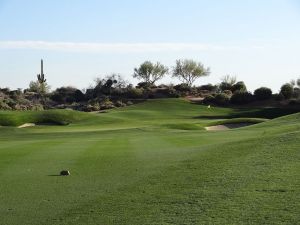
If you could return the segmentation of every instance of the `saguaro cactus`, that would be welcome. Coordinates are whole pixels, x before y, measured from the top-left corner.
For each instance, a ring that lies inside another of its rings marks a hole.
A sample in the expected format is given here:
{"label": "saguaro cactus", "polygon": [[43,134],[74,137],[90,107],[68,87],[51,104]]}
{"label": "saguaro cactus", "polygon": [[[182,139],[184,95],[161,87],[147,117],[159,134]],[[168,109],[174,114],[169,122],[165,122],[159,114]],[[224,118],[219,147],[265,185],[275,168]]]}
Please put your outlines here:
{"label": "saguaro cactus", "polygon": [[41,73],[37,75],[38,82],[41,84],[42,84],[46,83],[45,74],[44,76],[43,69],[43,60],[41,60]]}
{"label": "saguaro cactus", "polygon": [[37,75],[37,77],[39,85],[39,91],[41,96],[44,96],[42,95],[46,94],[47,86],[46,82],[47,80],[45,79],[45,75],[43,71],[43,61],[41,58],[41,73]]}

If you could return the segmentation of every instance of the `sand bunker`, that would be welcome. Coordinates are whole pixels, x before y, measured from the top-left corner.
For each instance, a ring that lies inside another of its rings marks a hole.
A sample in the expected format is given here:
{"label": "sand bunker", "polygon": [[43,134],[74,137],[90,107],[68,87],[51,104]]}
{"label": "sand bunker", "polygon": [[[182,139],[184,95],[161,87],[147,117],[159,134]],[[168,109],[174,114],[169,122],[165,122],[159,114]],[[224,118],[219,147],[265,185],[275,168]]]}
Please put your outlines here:
{"label": "sand bunker", "polygon": [[202,101],[205,99],[202,97],[197,97],[187,96],[186,99],[192,102],[193,102],[197,103]]}
{"label": "sand bunker", "polygon": [[19,128],[21,128],[32,127],[36,125],[33,123],[26,123],[24,124],[17,127]]}
{"label": "sand bunker", "polygon": [[220,125],[205,127],[206,130],[209,131],[218,131],[227,130],[240,128],[252,125],[255,125],[252,123],[236,123],[232,124],[228,124]]}

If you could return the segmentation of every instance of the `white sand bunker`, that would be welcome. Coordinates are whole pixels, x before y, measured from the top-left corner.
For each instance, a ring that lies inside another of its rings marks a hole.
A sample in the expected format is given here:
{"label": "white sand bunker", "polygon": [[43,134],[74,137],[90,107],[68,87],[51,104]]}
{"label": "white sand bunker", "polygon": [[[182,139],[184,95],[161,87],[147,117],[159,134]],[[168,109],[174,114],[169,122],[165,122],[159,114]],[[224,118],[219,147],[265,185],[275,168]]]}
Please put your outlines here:
{"label": "white sand bunker", "polygon": [[19,128],[21,128],[32,127],[36,125],[33,123],[26,123],[24,124],[17,127]]}
{"label": "white sand bunker", "polygon": [[208,131],[220,131],[234,129],[240,128],[252,125],[254,125],[254,123],[235,123],[231,124],[229,124],[219,125],[206,127],[204,128]]}

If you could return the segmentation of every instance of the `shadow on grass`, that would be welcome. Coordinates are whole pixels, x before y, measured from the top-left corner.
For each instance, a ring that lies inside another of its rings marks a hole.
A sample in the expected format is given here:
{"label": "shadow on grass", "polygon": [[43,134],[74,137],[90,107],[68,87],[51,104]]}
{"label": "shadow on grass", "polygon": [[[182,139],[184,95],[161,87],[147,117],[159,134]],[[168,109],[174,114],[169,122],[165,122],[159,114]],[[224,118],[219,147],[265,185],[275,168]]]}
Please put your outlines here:
{"label": "shadow on grass", "polygon": [[244,118],[261,118],[272,119],[292,114],[300,112],[300,108],[257,108],[255,109],[235,109],[235,111],[228,115],[207,115],[197,116],[193,118],[195,119],[223,119]]}

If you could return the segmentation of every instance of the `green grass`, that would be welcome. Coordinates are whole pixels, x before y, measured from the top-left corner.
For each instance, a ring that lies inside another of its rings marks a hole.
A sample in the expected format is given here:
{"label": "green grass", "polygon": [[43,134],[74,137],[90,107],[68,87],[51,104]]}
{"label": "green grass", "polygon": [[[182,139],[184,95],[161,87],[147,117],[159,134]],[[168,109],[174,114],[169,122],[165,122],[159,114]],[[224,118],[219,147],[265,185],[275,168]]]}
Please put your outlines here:
{"label": "green grass", "polygon": [[[279,109],[268,110],[268,116],[262,117],[266,109],[256,110],[217,108],[211,109],[176,99],[165,99],[148,101],[131,107],[114,110],[101,114],[92,114],[60,110],[45,112],[0,112],[1,124],[10,126],[0,128],[0,225],[25,224],[61,225],[110,224],[237,224],[276,224],[297,225],[300,220],[300,162],[300,113],[266,121],[250,127],[234,130],[215,132],[207,132],[202,128],[210,123],[221,121],[230,118],[248,117],[250,111],[250,118],[271,118],[278,114]],[[45,123],[49,117],[61,121],[71,123],[67,126],[45,125],[21,129],[14,127],[23,123],[34,122]],[[61,177],[56,175],[63,169],[71,170],[71,177]]]}

